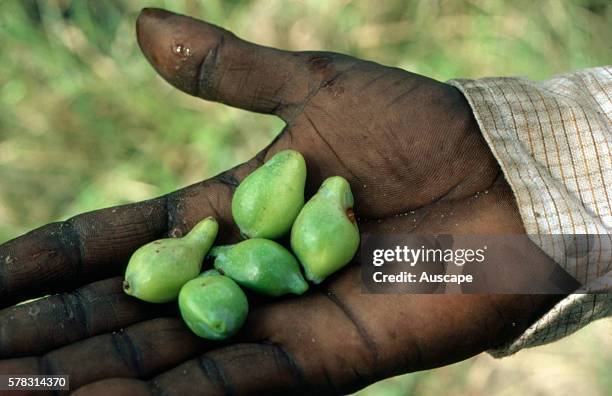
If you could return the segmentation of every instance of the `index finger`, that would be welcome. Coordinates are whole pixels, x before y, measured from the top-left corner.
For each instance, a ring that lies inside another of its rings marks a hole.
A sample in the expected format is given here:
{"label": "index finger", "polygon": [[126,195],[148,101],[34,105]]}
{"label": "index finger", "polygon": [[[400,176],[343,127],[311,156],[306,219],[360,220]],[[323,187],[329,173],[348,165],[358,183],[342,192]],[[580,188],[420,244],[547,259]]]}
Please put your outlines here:
{"label": "index finger", "polygon": [[237,182],[232,171],[218,177],[191,186],[162,197],[142,202],[99,210],[82,214],[65,221],[46,225],[10,241],[0,245],[0,307],[6,307],[33,297],[70,290],[85,283],[119,274],[133,251],[144,244],[168,234],[180,236],[192,227],[198,220],[208,216],[214,216],[225,233],[222,237],[232,234],[230,203],[232,190]]}
{"label": "index finger", "polygon": [[65,221],[48,224],[10,241],[0,246],[0,306],[6,306],[30,298],[71,288],[86,279],[99,278],[116,272],[117,268],[134,248],[162,234],[167,225],[166,199],[159,198],[150,201],[96,211],[82,214]]}

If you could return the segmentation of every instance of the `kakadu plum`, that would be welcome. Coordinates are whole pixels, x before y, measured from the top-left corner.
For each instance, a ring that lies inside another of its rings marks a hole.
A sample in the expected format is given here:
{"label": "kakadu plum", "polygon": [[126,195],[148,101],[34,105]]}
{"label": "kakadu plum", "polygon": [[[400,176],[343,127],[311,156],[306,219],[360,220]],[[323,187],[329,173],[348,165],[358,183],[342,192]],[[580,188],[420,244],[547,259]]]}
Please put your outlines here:
{"label": "kakadu plum", "polygon": [[210,217],[198,223],[188,234],[181,238],[165,238],[146,244],[134,252],[129,261],[125,274],[123,288],[126,293],[147,302],[158,303],[168,302],[176,299],[182,286],[190,280],[198,276],[205,256],[215,240],[218,230],[218,224],[214,218]]}
{"label": "kakadu plum", "polygon": [[299,264],[292,254],[280,244],[266,239],[256,238],[243,241],[234,245],[214,247],[209,254],[215,257],[214,266],[221,273],[233,279],[240,285],[262,294],[272,296],[278,296],[289,293],[302,294],[308,289],[308,285],[301,274]]}
{"label": "kakadu plum", "polygon": [[291,248],[305,269],[306,277],[314,283],[319,283],[328,276],[350,262],[359,247],[359,232],[352,209],[354,201],[350,186],[347,180],[339,176],[334,176],[325,180],[315,195],[306,203],[296,219],[291,231]]}
{"label": "kakadu plum", "polygon": [[232,198],[232,215],[242,234],[250,238],[259,238],[276,239],[289,232],[294,221],[304,203],[304,192],[306,176],[306,165],[303,157],[299,152],[292,150],[284,150],[277,153],[262,166],[246,177],[237,188]]}
{"label": "kakadu plum", "polygon": [[198,336],[212,340],[222,340],[235,334],[242,326],[248,314],[248,303],[246,295],[234,281],[228,277],[208,271],[203,275],[191,280],[184,285],[179,294],[179,308],[183,319],[189,328]]}

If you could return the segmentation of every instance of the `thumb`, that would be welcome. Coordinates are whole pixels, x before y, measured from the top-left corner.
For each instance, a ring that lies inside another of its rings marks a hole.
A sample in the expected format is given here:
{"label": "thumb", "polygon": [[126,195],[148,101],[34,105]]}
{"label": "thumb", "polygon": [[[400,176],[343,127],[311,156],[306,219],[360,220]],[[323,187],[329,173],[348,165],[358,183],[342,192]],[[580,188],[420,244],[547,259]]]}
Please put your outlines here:
{"label": "thumb", "polygon": [[178,89],[195,96],[255,112],[281,114],[283,108],[301,104],[319,85],[325,78],[325,65],[320,64],[329,62],[329,57],[319,58],[315,52],[294,53],[261,46],[241,40],[230,32],[205,22],[159,9],[144,8],[138,18],[136,26],[138,42],[145,56],[161,76]]}

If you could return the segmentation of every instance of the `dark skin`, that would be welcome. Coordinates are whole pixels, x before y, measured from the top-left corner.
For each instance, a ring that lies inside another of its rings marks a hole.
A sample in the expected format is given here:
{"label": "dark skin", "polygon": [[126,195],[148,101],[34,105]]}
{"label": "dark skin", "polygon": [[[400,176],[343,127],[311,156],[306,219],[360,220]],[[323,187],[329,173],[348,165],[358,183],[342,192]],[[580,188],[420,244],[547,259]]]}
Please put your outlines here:
{"label": "dark skin", "polygon": [[[120,276],[131,253],[142,244],[161,237],[182,235],[204,216],[216,216],[222,229],[217,243],[229,243],[239,238],[230,213],[231,196],[238,182],[278,151],[289,147],[302,152],[308,165],[307,195],[311,195],[326,177],[339,174],[350,180],[356,200],[355,211],[362,232],[411,232],[425,234],[520,234],[524,231],[513,195],[479,130],[466,100],[455,87],[394,68],[329,52],[287,52],[248,43],[219,28],[200,21],[159,10],[144,9],[137,22],[137,37],[143,52],[160,75],[177,88],[193,95],[251,111],[275,114],[287,123],[277,139],[251,160],[217,176],[153,200],[82,214],[61,223],[49,224],[0,246],[0,362],[0,373],[71,374],[71,389],[86,395],[279,394],[336,394],[350,392],[391,375],[441,366],[473,356],[515,337],[563,297],[556,295],[490,295],[362,294],[357,261],[302,296],[269,300],[253,298],[247,324],[233,340],[219,344],[196,338],[183,324],[174,305],[145,304],[122,293]],[[51,293],[62,293],[24,305],[10,307],[16,302]]]}

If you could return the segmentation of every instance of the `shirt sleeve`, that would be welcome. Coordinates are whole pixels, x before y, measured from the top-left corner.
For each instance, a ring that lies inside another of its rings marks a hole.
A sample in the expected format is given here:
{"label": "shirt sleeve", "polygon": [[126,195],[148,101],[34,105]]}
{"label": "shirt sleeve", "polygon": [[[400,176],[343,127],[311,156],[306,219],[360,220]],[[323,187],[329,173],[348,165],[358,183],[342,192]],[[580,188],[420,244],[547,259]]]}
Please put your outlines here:
{"label": "shirt sleeve", "polygon": [[[512,354],[523,348],[548,343],[568,335],[594,320],[612,315],[612,65],[568,73],[543,82],[537,82],[521,77],[506,78],[460,79],[448,81],[465,95],[483,134],[513,191],[526,232],[535,243],[583,286],[578,292],[565,298],[525,331],[522,335],[497,349],[489,351],[493,356],[500,357]],[[578,248],[571,238],[542,238],[543,235],[578,235],[587,242],[587,249],[581,254],[576,254]]]}

